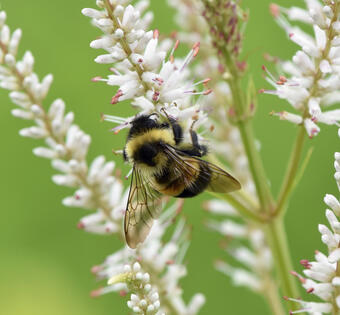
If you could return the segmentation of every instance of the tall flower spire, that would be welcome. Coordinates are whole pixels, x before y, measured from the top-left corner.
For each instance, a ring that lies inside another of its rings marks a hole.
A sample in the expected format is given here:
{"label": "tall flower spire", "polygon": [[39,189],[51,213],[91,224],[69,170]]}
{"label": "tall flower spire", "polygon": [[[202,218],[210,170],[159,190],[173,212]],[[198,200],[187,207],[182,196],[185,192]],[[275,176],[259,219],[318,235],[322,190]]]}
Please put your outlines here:
{"label": "tall flower spire", "polygon": [[10,91],[9,95],[13,103],[19,107],[12,110],[12,114],[16,117],[30,121],[34,124],[19,131],[21,136],[45,140],[45,145],[34,148],[33,153],[40,157],[51,159],[52,167],[60,173],[55,175],[51,178],[56,184],[73,188],[76,192],[63,200],[64,205],[97,210],[96,214],[92,214],[81,220],[78,226],[92,232],[102,234],[121,233],[121,219],[123,215],[121,198],[123,198],[123,186],[120,180],[113,176],[115,163],[106,161],[103,156],[98,156],[89,166],[86,160],[91,138],[74,123],[74,116],[73,112],[66,113],[66,105],[62,99],[55,99],[47,110],[44,105],[46,97],[54,77],[50,74],[39,81],[38,75],[34,71],[34,58],[31,52],[27,51],[23,56],[22,60],[17,60],[18,47],[22,33],[19,28],[11,34],[9,28],[5,23],[7,14],[2,10],[0,18],[0,86]]}
{"label": "tall flower spire", "polygon": [[[338,1],[324,1],[323,5],[318,0],[306,1],[307,10],[295,7],[285,9],[273,3],[270,8],[272,14],[278,23],[286,32],[290,39],[301,48],[294,56],[292,61],[279,62],[279,76],[272,75],[266,67],[262,67],[267,75],[267,81],[273,86],[275,90],[260,90],[265,93],[277,95],[279,98],[286,99],[297,113],[291,113],[286,111],[275,113],[280,119],[289,121],[295,124],[304,124],[306,131],[311,138],[320,132],[320,123],[331,125],[338,125],[340,118],[340,109],[327,109],[340,101],[340,84],[339,51],[340,39],[339,17],[340,5]],[[291,25],[288,19],[305,23],[313,28],[314,36],[310,35],[298,27]]]}
{"label": "tall flower spire", "polygon": [[[83,9],[82,13],[92,19],[92,23],[104,33],[101,37],[91,42],[91,47],[106,50],[107,54],[100,55],[94,60],[99,63],[112,64],[111,69],[112,73],[105,78],[95,76],[94,81],[103,81],[110,85],[119,87],[110,103],[115,104],[121,101],[129,99],[134,107],[143,114],[156,112],[165,117],[163,109],[165,108],[168,114],[188,125],[199,118],[203,114],[200,106],[192,106],[190,99],[198,95],[209,95],[211,91],[207,86],[208,80],[200,80],[196,82],[188,77],[187,67],[199,51],[200,46],[199,42],[194,43],[186,57],[182,60],[175,59],[174,54],[179,44],[178,39],[172,45],[171,41],[159,41],[159,30],[147,31],[151,18],[148,12],[144,14],[148,1],[138,1],[134,7],[127,1],[116,1],[102,0],[97,2],[98,9]],[[104,115],[105,120],[118,123],[117,131],[128,126],[132,117],[122,118]]]}

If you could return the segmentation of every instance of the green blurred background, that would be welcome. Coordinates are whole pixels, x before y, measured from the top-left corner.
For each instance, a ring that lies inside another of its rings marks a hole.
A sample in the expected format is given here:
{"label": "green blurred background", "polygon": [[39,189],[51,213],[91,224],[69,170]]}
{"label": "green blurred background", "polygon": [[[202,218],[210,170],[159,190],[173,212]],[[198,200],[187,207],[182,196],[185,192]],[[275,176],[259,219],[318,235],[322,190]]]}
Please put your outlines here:
{"label": "green blurred background", "polygon": [[[86,214],[84,210],[65,208],[61,203],[62,198],[71,194],[71,190],[52,184],[51,177],[54,173],[48,161],[34,156],[31,150],[41,143],[34,140],[22,138],[18,134],[19,129],[28,126],[27,122],[15,118],[9,113],[13,106],[8,99],[7,91],[0,90],[0,131],[2,143],[0,170],[1,178],[0,257],[0,313],[6,315],[79,314],[86,315],[127,314],[126,299],[111,293],[96,300],[89,297],[89,292],[102,284],[96,283],[90,272],[91,266],[102,262],[105,257],[121,246],[115,238],[96,236],[77,230],[76,225],[79,218]],[[89,44],[99,33],[80,12],[83,7],[94,7],[94,0],[71,1],[67,0],[50,1],[40,0],[1,0],[1,7],[7,11],[9,24],[12,29],[20,27],[24,33],[20,51],[31,49],[36,59],[36,71],[40,76],[53,72],[55,80],[46,105],[59,96],[66,101],[68,110],[74,111],[77,124],[93,137],[89,155],[90,159],[101,153],[112,159],[111,148],[121,148],[125,135],[114,136],[108,132],[110,126],[99,122],[100,112],[123,115],[130,109],[127,104],[112,107],[109,102],[114,90],[104,84],[90,82],[91,76],[107,74],[107,67],[95,64],[93,60],[99,52],[89,48]],[[207,302],[200,314],[268,314],[268,309],[261,298],[245,289],[233,287],[229,280],[213,269],[212,262],[217,258],[226,258],[217,245],[221,236],[207,230],[202,223],[207,214],[200,210],[196,210],[206,195],[191,201],[184,210],[189,222],[194,226],[192,244],[187,255],[188,275],[182,282],[186,301],[196,292],[203,292],[207,297]],[[323,249],[317,229],[317,223],[325,223],[323,197],[325,193],[336,193],[336,185],[333,179],[333,153],[339,149],[339,141],[336,128],[322,125],[320,136],[308,141],[308,145],[315,145],[313,156],[305,174],[294,194],[286,221],[286,225],[296,269],[300,271],[299,260],[303,258],[311,258],[315,249]],[[288,105],[274,97],[260,94],[258,111],[255,120],[256,134],[262,145],[261,151],[274,192],[277,193],[285,168],[287,159],[296,130],[293,125],[268,116],[271,110],[289,109]],[[269,52],[287,59],[291,57],[297,48],[287,40],[284,33],[275,23],[268,12],[269,0],[243,0],[244,7],[249,7],[251,14],[246,36],[244,52],[250,54],[248,59],[258,89],[267,85],[262,76],[261,70],[263,52]],[[172,21],[174,11],[167,6],[165,1],[151,0],[155,14],[154,27],[167,34],[178,27]],[[295,1],[281,0],[280,5],[292,6]]]}

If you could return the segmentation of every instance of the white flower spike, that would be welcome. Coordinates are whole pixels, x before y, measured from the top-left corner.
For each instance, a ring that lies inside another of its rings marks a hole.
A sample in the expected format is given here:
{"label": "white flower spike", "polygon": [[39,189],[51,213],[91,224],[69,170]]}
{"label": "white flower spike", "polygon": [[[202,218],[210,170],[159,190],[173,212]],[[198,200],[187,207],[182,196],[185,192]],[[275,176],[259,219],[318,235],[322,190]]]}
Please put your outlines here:
{"label": "white flower spike", "polygon": [[[92,19],[92,23],[104,33],[100,38],[95,40],[89,45],[93,48],[106,50],[106,54],[98,56],[95,61],[99,63],[112,64],[110,69],[112,73],[105,78],[95,77],[92,81],[104,81],[109,85],[119,87],[111,101],[112,105],[125,100],[131,100],[132,105],[136,107],[142,115],[157,112],[164,117],[164,109],[172,116],[185,124],[190,124],[190,120],[201,118],[203,110],[199,107],[191,106],[191,100],[196,96],[211,94],[212,90],[207,87],[208,79],[195,82],[189,78],[188,66],[198,53],[200,46],[199,42],[193,43],[191,50],[183,60],[174,59],[174,54],[179,44],[178,40],[171,46],[168,41],[159,41],[159,30],[149,31],[150,16],[143,12],[147,6],[147,1],[140,1],[133,6],[127,1],[114,1],[104,0],[99,3],[99,10],[89,9],[83,9],[82,13]],[[123,118],[104,115],[103,119],[120,124],[114,129],[115,133],[127,127],[131,118]]]}
{"label": "white flower spike", "polygon": [[[286,9],[272,3],[270,10],[278,23],[286,32],[291,40],[301,48],[290,61],[279,63],[279,71],[285,74],[276,78],[264,67],[268,82],[273,86],[275,90],[263,90],[259,91],[269,94],[273,94],[288,101],[298,115],[286,112],[276,114],[281,118],[297,124],[304,124],[307,133],[311,139],[320,132],[320,124],[339,125],[340,119],[339,110],[328,110],[328,106],[339,103],[340,73],[339,60],[339,41],[340,35],[339,6],[337,1],[330,1],[324,6],[319,0],[311,1],[306,0],[307,10],[295,7]],[[303,22],[313,27],[314,38],[299,28],[291,25],[288,19]]]}

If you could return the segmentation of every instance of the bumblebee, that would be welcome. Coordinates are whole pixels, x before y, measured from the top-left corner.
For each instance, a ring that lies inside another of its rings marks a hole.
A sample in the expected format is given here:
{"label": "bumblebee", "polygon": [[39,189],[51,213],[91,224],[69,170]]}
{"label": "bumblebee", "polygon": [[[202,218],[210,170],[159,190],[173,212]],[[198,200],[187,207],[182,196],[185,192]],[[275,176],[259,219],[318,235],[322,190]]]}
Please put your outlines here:
{"label": "bumblebee", "polygon": [[205,190],[220,193],[228,193],[240,189],[241,185],[235,178],[217,166],[199,158],[207,154],[207,147],[199,143],[197,134],[191,126],[190,130],[191,144],[183,143],[183,130],[176,120],[166,114],[168,122],[161,122],[157,121],[158,113],[149,115],[140,115],[135,117],[131,124],[123,154],[124,160],[133,165],[131,182],[124,222],[124,226],[126,241],[130,248],[134,248],[146,238],[152,226],[153,222],[159,215],[162,208],[161,196],[165,195],[180,198],[188,198],[196,196]]}

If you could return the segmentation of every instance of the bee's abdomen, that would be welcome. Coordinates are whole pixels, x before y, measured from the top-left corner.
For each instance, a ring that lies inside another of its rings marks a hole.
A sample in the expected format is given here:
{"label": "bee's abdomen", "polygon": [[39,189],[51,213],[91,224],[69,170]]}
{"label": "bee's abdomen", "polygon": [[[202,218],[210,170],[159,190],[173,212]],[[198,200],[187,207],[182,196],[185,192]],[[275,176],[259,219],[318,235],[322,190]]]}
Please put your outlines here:
{"label": "bee's abdomen", "polygon": [[173,170],[174,166],[170,163],[162,169],[162,171],[156,175],[155,174],[156,189],[163,194],[176,197],[182,198],[186,198],[193,197],[199,194],[205,190],[209,183],[211,178],[211,172],[209,168],[206,164],[198,162],[194,167],[200,170],[196,174],[192,172],[192,177],[188,177],[190,173],[182,174],[182,176],[175,176]]}
{"label": "bee's abdomen", "polygon": [[210,181],[211,177],[211,172],[208,166],[204,163],[199,163],[199,173],[197,177],[195,178],[191,184],[184,188],[182,192],[175,196],[175,197],[182,198],[188,198],[193,197],[199,194],[204,191],[207,187]]}
{"label": "bee's abdomen", "polygon": [[155,186],[156,190],[157,190],[163,194],[171,196],[175,196],[179,193],[184,189],[184,187],[181,182],[178,178],[174,178],[173,172],[171,168],[171,164],[169,160],[168,160],[165,166],[159,170],[158,171],[154,176],[155,182]]}
{"label": "bee's abdomen", "polygon": [[172,175],[170,168],[169,168],[166,166],[161,169],[161,171],[157,172],[154,176],[157,183],[157,184],[161,185],[165,185],[170,182]]}

